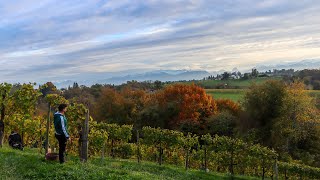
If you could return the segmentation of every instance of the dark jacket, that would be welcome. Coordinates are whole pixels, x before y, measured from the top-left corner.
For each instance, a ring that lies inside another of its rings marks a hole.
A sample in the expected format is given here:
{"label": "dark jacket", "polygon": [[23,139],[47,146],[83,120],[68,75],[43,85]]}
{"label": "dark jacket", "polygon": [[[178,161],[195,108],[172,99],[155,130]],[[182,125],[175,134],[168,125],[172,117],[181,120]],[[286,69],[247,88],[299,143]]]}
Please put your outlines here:
{"label": "dark jacket", "polygon": [[54,115],[54,121],[55,133],[58,135],[63,135],[67,138],[69,138],[68,128],[67,124],[67,120],[65,116],[58,112],[57,111]]}

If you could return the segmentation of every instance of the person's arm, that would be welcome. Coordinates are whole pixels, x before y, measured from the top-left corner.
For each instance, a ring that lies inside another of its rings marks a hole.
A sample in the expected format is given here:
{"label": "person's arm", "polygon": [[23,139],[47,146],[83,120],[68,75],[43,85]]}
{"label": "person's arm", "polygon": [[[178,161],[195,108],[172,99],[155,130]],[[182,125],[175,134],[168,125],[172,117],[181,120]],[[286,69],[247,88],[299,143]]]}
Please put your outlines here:
{"label": "person's arm", "polygon": [[69,136],[65,127],[65,123],[64,118],[63,116],[60,116],[61,120],[61,124],[62,130],[64,134],[67,139],[69,138]]}

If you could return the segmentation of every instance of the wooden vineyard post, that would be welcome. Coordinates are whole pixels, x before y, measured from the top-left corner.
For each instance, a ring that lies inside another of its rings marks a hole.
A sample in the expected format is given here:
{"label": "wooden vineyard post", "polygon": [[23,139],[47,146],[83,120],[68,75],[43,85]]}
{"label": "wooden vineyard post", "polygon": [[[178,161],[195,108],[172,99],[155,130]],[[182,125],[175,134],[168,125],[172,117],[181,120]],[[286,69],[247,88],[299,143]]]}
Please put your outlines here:
{"label": "wooden vineyard post", "polygon": [[105,156],[105,143],[104,141],[102,148],[101,156],[101,160],[104,160]]}
{"label": "wooden vineyard post", "polygon": [[273,179],[278,180],[279,173],[278,172],[278,166],[277,159],[275,159],[274,168],[274,170],[275,178]]}
{"label": "wooden vineyard post", "polygon": [[139,130],[137,130],[137,155],[138,163],[142,162],[141,161],[140,148],[140,143],[139,134]]}
{"label": "wooden vineyard post", "polygon": [[49,143],[49,136],[50,122],[51,109],[51,105],[49,102],[48,109],[48,117],[46,127],[46,133],[45,148],[45,157],[47,153],[48,153]]}
{"label": "wooden vineyard post", "polygon": [[42,152],[42,143],[43,139],[42,134],[42,129],[41,131],[42,127],[42,120],[40,120],[40,124],[39,126],[40,132],[39,133],[40,137],[39,135],[40,139],[39,137],[40,143],[38,144],[39,150],[40,155]]}
{"label": "wooden vineyard post", "polygon": [[81,160],[82,162],[86,162],[88,158],[88,141],[89,125],[89,120],[90,116],[89,113],[89,109],[87,109],[86,114],[86,116],[84,124],[82,130],[82,140],[81,147],[82,145],[81,150]]}
{"label": "wooden vineyard post", "polygon": [[190,162],[189,158],[189,154],[190,152],[188,147],[186,152],[186,156],[185,167],[187,171],[189,167],[189,160]]}
{"label": "wooden vineyard post", "polygon": [[204,166],[204,170],[207,171],[207,145],[205,145],[204,154],[204,164],[205,162]]}

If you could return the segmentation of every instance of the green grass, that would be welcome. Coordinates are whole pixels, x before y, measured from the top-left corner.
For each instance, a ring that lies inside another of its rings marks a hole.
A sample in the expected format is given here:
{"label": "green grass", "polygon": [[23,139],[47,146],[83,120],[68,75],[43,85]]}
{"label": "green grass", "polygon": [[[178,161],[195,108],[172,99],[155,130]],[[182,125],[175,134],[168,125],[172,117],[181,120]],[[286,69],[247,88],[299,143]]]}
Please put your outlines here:
{"label": "green grass", "polygon": [[311,96],[319,99],[320,97],[320,90],[308,90],[309,95]]}
{"label": "green grass", "polygon": [[[214,99],[228,99],[232,100],[236,102],[243,100],[245,94],[247,90],[245,89],[206,89],[206,92],[214,97]],[[306,90],[305,92],[316,99],[320,100],[320,90]]]}
{"label": "green grass", "polygon": [[206,89],[206,92],[214,97],[214,99],[229,99],[234,101],[237,102],[242,100],[246,91],[247,90],[237,89]]}
{"label": "green grass", "polygon": [[[161,166],[151,162],[143,162],[140,164],[133,160],[108,159],[103,160],[96,158],[92,158],[86,163],[80,163],[76,157],[70,157],[67,163],[61,165],[57,162],[53,162],[45,161],[42,155],[38,154],[36,150],[27,148],[23,151],[16,150],[6,147],[0,148],[0,179],[12,180],[19,179],[77,179],[88,179],[92,180],[97,179],[153,179],[151,180],[160,179],[168,179],[177,180],[181,179],[185,180],[194,179],[196,180],[201,179],[230,179],[229,175],[210,172],[208,173],[198,170],[190,170],[186,171],[184,168],[167,165]],[[257,179],[257,178],[237,176],[235,179]]]}
{"label": "green grass", "polygon": [[194,83],[201,86],[202,87],[210,89],[211,88],[217,88],[218,86],[221,87],[233,89],[246,89],[251,85],[254,83],[257,84],[261,84],[269,80],[280,80],[283,78],[279,77],[260,77],[258,78],[250,79],[246,80],[238,79],[220,80],[205,80],[186,82],[190,84],[193,83]]}

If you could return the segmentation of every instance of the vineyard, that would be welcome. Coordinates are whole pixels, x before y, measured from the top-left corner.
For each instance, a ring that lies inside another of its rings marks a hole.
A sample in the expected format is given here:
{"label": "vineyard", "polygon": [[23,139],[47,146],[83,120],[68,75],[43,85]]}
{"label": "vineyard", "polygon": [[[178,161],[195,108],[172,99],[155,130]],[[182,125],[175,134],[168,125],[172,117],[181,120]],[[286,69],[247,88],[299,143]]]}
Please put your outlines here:
{"label": "vineyard", "polygon": [[[277,153],[271,149],[255,144],[248,144],[239,139],[235,139],[223,136],[217,136],[205,135],[200,137],[190,134],[184,135],[181,132],[157,128],[145,127],[142,129],[141,134],[137,131],[133,132],[133,127],[129,125],[122,125],[99,123],[92,123],[90,127],[89,140],[89,157],[95,157],[100,156],[103,160],[106,155],[114,158],[131,159],[135,159],[139,162],[144,161],[156,161],[159,165],[168,164],[194,169],[202,169],[205,171],[211,171],[241,175],[254,176],[265,178],[269,177],[274,179],[277,174],[279,178],[287,179],[295,178],[318,179],[320,176],[320,169],[302,165],[279,162],[277,160]],[[69,145],[68,153],[75,154],[79,153],[77,140],[73,140]],[[58,148],[53,139],[51,148]],[[30,140],[36,141],[36,139],[28,138]],[[76,133],[71,135],[76,138]]]}
{"label": "vineyard", "polygon": [[[200,137],[189,133],[185,135],[181,132],[159,128],[143,127],[141,134],[138,130],[134,133],[132,126],[125,125],[121,126],[114,124],[102,124],[94,124],[91,129],[95,136],[91,136],[90,141],[90,155],[96,155],[101,154],[102,159],[104,157],[105,147],[108,147],[106,152],[112,157],[118,157],[128,159],[137,159],[138,163],[142,160],[158,162],[160,166],[165,163],[172,164],[179,166],[183,166],[187,169],[202,169],[206,171],[211,170],[211,171],[242,175],[274,178],[277,176],[285,179],[292,178],[300,178],[315,179],[320,178],[320,169],[296,164],[283,163],[277,161],[277,153],[270,149],[257,144],[249,144],[241,140],[223,136],[212,136],[208,134]],[[136,136],[135,140],[130,138]],[[107,135],[112,133],[112,137]]]}
{"label": "vineyard", "polygon": [[[1,120],[4,120],[5,129],[4,140],[8,138],[9,132],[14,130],[20,132],[22,136],[24,146],[38,149],[39,153],[43,153],[44,146],[54,151],[58,150],[58,145],[54,135],[53,125],[50,121],[57,105],[61,103],[70,103],[66,116],[68,117],[69,132],[73,140],[68,143],[68,154],[78,155],[81,157],[84,153],[82,147],[83,143],[88,140],[88,153],[89,158],[99,157],[103,160],[106,156],[114,158],[129,159],[136,159],[137,162],[146,161],[158,162],[159,166],[165,164],[175,165],[187,169],[201,169],[204,171],[211,171],[225,173],[232,175],[238,175],[255,176],[264,178],[303,179],[320,179],[320,169],[299,164],[280,162],[278,160],[278,154],[273,150],[258,144],[246,142],[240,139],[224,136],[212,135],[208,134],[199,136],[191,133],[183,133],[179,131],[149,127],[147,126],[138,129],[131,125],[127,125],[109,124],[95,121],[89,116],[89,112],[85,105],[77,103],[71,103],[62,96],[55,94],[48,94],[43,98],[48,104],[48,113],[41,116],[35,116],[36,106],[37,102],[42,94],[37,90],[33,88],[33,84],[25,84],[19,89],[10,94],[9,93],[11,86],[7,84],[2,84],[1,87],[3,96],[1,100],[2,108],[2,115]],[[88,139],[84,137],[85,120],[89,125]],[[45,140],[48,135],[48,142]]]}

